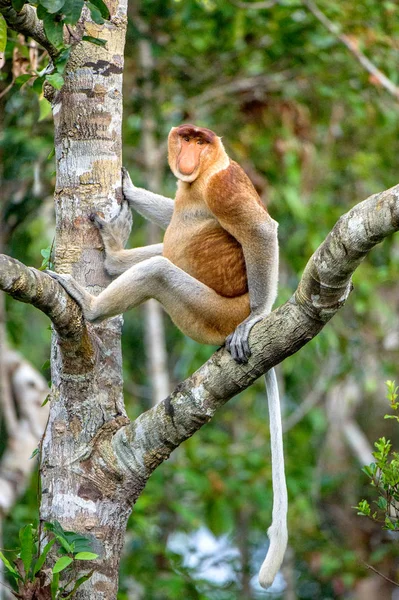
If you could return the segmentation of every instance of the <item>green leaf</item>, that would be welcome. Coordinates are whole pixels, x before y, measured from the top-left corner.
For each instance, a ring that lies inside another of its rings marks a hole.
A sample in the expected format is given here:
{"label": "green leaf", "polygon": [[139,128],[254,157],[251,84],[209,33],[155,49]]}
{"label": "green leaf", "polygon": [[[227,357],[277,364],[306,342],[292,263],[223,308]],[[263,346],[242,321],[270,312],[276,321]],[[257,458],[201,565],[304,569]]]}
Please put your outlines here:
{"label": "green leaf", "polygon": [[51,541],[46,544],[36,562],[33,571],[34,574],[38,573],[42,567],[45,561],[50,550],[56,541],[55,537]]}
{"label": "green leaf", "polygon": [[73,557],[77,560],[95,560],[97,557],[98,559],[98,554],[97,554],[90,552],[84,551],[86,552],[79,552]]}
{"label": "green leaf", "polygon": [[63,556],[57,560],[52,570],[53,574],[55,574],[59,573],[68,567],[73,561],[72,557],[67,556]]}
{"label": "green leaf", "polygon": [[35,449],[34,449],[30,457],[28,458],[31,459],[32,459],[39,454],[39,449],[37,448]]}
{"label": "green leaf", "polygon": [[95,44],[99,46],[105,47],[106,46],[107,40],[90,36],[83,36],[82,39],[83,41],[87,41],[91,43]]}
{"label": "green leaf", "polygon": [[56,72],[45,76],[46,79],[55,89],[59,90],[63,87],[64,83],[64,79],[62,75],[60,73]]}
{"label": "green leaf", "polygon": [[69,24],[74,25],[76,24],[80,17],[84,2],[84,0],[66,0],[63,9],[64,19],[65,23]]}
{"label": "green leaf", "polygon": [[91,2],[87,2],[87,5],[90,11],[92,19],[95,23],[100,25],[104,23],[104,20],[101,14],[101,11]]}
{"label": "green leaf", "polygon": [[53,147],[51,151],[49,153],[47,157],[47,160],[49,160],[55,156],[55,147]]}
{"label": "green leaf", "polygon": [[0,550],[0,559],[4,564],[8,571],[10,571],[16,578],[21,579],[20,575]]}
{"label": "green leaf", "polygon": [[20,12],[26,2],[25,0],[12,0],[12,7],[18,12]]}
{"label": "green leaf", "polygon": [[46,9],[41,5],[39,4],[37,7],[37,16],[40,20],[44,20],[45,17],[48,13]]}
{"label": "green leaf", "polygon": [[92,544],[90,539],[86,537],[76,533],[72,532],[64,532],[65,537],[69,544],[73,545],[74,553],[83,552],[88,552],[92,551]]}
{"label": "green leaf", "polygon": [[98,8],[103,18],[108,20],[110,17],[109,9],[103,1],[104,0],[91,0],[91,4],[92,4]]}
{"label": "green leaf", "polygon": [[28,579],[28,577],[33,558],[34,548],[34,542],[33,529],[32,524],[29,524],[20,530],[19,535],[21,547],[20,553],[20,557],[23,563],[25,571],[25,579]]}
{"label": "green leaf", "polygon": [[386,510],[387,508],[387,499],[381,496],[378,498],[377,505],[381,510]]}
{"label": "green leaf", "polygon": [[59,574],[57,573],[53,573],[53,578],[51,584],[51,594],[52,600],[56,600],[57,592],[59,588]]}
{"label": "green leaf", "polygon": [[50,398],[50,394],[48,394],[45,399],[41,405],[41,407],[43,407],[49,402]]}
{"label": "green leaf", "polygon": [[77,589],[84,583],[89,579],[90,579],[94,572],[95,571],[90,571],[88,574],[81,577],[76,581],[74,586],[72,590],[65,598],[65,600],[67,600],[73,597]]}
{"label": "green leaf", "polygon": [[58,73],[63,74],[70,55],[71,49],[71,47],[67,47],[64,51],[62,51],[55,61],[54,63],[56,67],[56,69]]}
{"label": "green leaf", "polygon": [[0,52],[4,52],[6,47],[7,41],[7,27],[6,22],[3,16],[3,15],[0,14]]}
{"label": "green leaf", "polygon": [[43,20],[44,29],[48,39],[52,44],[58,48],[61,48],[63,45],[63,22],[61,21],[55,20],[53,14],[45,13]]}
{"label": "green leaf", "polygon": [[23,85],[33,77],[31,74],[25,74],[19,76],[15,79],[14,84],[18,87],[22,87],[22,85]]}
{"label": "green leaf", "polygon": [[42,93],[42,89],[45,78],[46,77],[42,76],[36,78],[32,86],[33,91],[37,94],[39,95]]}
{"label": "green leaf", "polygon": [[41,368],[41,370],[47,370],[50,366],[50,361],[48,358],[43,364]]}
{"label": "green leaf", "polygon": [[44,7],[47,11],[48,13],[53,14],[58,12],[63,6],[65,2],[65,0],[39,0],[39,4]]}
{"label": "green leaf", "polygon": [[68,554],[73,552],[75,550],[74,549],[73,545],[70,545],[63,535],[56,535],[56,539]]}
{"label": "green leaf", "polygon": [[46,118],[51,114],[51,105],[49,101],[45,98],[40,98],[39,101],[39,117],[38,122],[42,121]]}

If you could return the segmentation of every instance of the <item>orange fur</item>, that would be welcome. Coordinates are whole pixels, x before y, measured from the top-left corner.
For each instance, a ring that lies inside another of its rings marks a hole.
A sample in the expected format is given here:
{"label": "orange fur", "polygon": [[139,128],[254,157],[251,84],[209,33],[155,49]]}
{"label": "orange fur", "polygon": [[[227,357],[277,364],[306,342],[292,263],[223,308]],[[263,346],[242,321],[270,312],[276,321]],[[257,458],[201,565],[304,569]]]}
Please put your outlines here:
{"label": "orange fur", "polygon": [[[199,173],[192,183],[180,183],[175,201],[175,208],[171,222],[165,233],[163,255],[173,263],[222,296],[232,298],[248,293],[247,276],[243,251],[239,238],[240,225],[245,225],[244,230],[248,232],[248,222],[258,222],[266,217],[267,212],[251,182],[239,165],[228,158],[219,139],[211,130],[198,128],[190,125],[185,125],[173,129],[169,137],[169,163],[178,171],[178,160],[182,150],[181,137],[186,136],[205,141],[204,146],[198,157],[198,165]],[[242,316],[243,320],[249,313],[249,306],[248,312]]]}

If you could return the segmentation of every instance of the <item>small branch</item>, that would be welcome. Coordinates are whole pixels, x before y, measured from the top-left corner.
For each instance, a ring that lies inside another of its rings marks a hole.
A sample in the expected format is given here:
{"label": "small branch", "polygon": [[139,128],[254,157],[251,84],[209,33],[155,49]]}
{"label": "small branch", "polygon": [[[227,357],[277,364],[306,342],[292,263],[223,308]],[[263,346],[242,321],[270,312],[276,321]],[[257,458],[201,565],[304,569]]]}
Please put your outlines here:
{"label": "small branch", "polygon": [[12,80],[8,86],[1,92],[0,93],[0,99],[6,95],[13,87],[14,85],[15,79],[13,76]]}
{"label": "small branch", "polygon": [[49,55],[53,58],[59,54],[57,48],[50,43],[45,33],[42,21],[38,19],[36,9],[28,3],[24,5],[20,12],[18,12],[12,7],[11,0],[0,0],[0,12],[4,17],[9,28],[32,38],[48,51]]}
{"label": "small branch", "polygon": [[245,9],[254,9],[258,10],[265,9],[269,9],[271,8],[278,3],[279,0],[270,0],[255,2],[246,2],[238,0],[230,0],[231,3],[240,8]]}
{"label": "small branch", "polygon": [[389,578],[372,566],[365,562],[362,563],[368,568],[366,569],[368,569],[372,571],[385,580],[390,583],[397,587],[399,587],[399,583]]}
{"label": "small branch", "polygon": [[266,91],[276,91],[281,89],[283,82],[295,75],[292,70],[288,70],[270,75],[259,75],[251,77],[247,77],[237,78],[225,83],[219,83],[218,86],[210,88],[198,95],[187,101],[194,106],[202,107],[206,103],[213,102],[219,100],[225,103],[226,95],[242,93],[252,90],[258,90],[262,88]]}
{"label": "small branch", "polygon": [[312,0],[302,0],[304,4],[308,9],[324,27],[346,46],[365,70],[379,82],[381,86],[385,88],[388,92],[398,100],[399,98],[399,88],[380,70],[376,67],[358,47],[357,43],[348,36],[340,32],[339,27],[328,18],[318,7]]}

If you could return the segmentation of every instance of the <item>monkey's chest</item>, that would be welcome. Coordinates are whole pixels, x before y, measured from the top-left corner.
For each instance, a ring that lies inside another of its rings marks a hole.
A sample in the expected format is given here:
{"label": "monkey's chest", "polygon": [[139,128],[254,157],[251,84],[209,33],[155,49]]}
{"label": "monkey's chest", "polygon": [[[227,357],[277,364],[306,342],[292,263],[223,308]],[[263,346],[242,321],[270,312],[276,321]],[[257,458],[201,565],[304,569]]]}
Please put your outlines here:
{"label": "monkey's chest", "polygon": [[215,221],[194,224],[182,223],[179,219],[173,219],[165,233],[163,254],[174,264],[221,295],[229,297],[240,296],[248,291],[245,263],[241,245]]}

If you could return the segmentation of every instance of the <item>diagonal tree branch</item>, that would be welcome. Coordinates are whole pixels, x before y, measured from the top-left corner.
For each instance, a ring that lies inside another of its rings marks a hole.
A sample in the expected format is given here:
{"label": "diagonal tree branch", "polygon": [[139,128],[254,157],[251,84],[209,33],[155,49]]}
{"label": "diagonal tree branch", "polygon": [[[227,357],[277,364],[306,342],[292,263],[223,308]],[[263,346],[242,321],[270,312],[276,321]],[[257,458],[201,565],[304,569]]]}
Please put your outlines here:
{"label": "diagonal tree branch", "polygon": [[155,407],[139,416],[135,421],[121,428],[113,438],[114,449],[123,469],[135,474],[137,480],[146,481],[155,468],[170,456],[171,452],[213,417],[217,409],[224,405],[229,399],[249,386],[263,373],[297,351],[314,337],[344,304],[352,289],[351,278],[354,271],[372,248],[386,237],[399,229],[399,186],[372,196],[341,217],[323,243],[309,260],[295,295],[287,302],[254,327],[251,337],[252,356],[248,365],[237,365],[224,348],[219,350],[192,376],[178,386],[171,395]]}
{"label": "diagonal tree branch", "polygon": [[[296,352],[316,335],[344,304],[352,289],[351,278],[354,271],[374,246],[399,229],[399,185],[363,201],[341,217],[325,240],[310,259],[294,296],[254,327],[251,337],[252,357],[247,365],[238,365],[224,348],[217,351],[197,372],[176,387],[173,393],[153,408],[140,415],[134,422],[121,422],[111,432],[113,450],[109,456],[114,455],[112,470],[126,474],[124,486],[131,503],[137,498],[151,473],[166,459],[174,449],[191,436],[214,416],[215,412],[231,398],[245,389],[269,369]],[[81,311],[60,285],[41,272],[27,267],[4,255],[0,255],[0,288],[19,300],[31,303],[48,315],[64,338],[84,339],[86,330],[82,322]]]}
{"label": "diagonal tree branch", "polygon": [[399,87],[394,84],[381,70],[376,67],[358,47],[357,43],[348,36],[340,32],[339,27],[328,18],[312,0],[302,0],[304,4],[308,9],[325,28],[347,47],[364,69],[378,81],[382,87],[383,87],[398,100],[399,98]]}
{"label": "diagonal tree branch", "polygon": [[25,4],[19,13],[12,6],[11,0],[0,0],[0,12],[4,17],[9,28],[32,38],[38,42],[41,46],[47,50],[52,58],[56,57],[59,52],[58,52],[57,48],[50,43],[45,33],[42,21],[38,19],[36,9],[29,4]]}
{"label": "diagonal tree branch", "polygon": [[85,336],[86,327],[80,309],[62,288],[46,273],[25,265],[17,260],[6,255],[0,253],[0,289],[6,292],[17,300],[31,304],[48,315],[61,338],[79,344]]}

